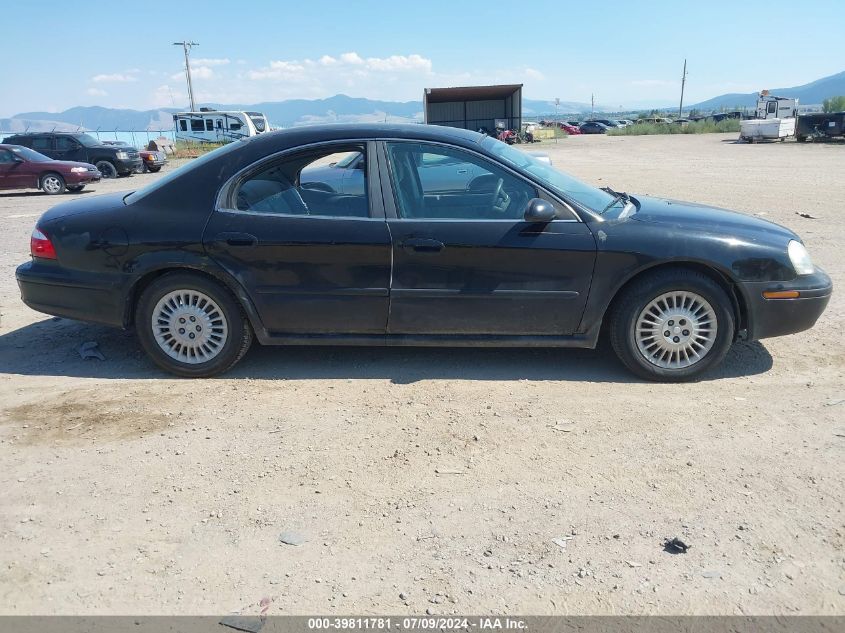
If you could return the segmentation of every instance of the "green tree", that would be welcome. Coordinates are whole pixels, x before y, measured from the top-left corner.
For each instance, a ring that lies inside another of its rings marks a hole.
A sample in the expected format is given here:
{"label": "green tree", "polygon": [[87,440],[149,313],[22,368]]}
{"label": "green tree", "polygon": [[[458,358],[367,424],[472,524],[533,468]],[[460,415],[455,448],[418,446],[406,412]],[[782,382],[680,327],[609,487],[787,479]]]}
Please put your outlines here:
{"label": "green tree", "polygon": [[836,96],[831,98],[823,100],[823,111],[827,113],[832,112],[836,112],[845,111],[845,96]]}

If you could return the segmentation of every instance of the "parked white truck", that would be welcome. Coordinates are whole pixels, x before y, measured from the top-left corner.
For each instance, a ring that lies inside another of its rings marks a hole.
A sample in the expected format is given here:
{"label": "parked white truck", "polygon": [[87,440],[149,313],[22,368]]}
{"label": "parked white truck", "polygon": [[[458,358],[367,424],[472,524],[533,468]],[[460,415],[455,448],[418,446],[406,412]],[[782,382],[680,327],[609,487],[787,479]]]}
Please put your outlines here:
{"label": "parked white truck", "polygon": [[752,143],[762,140],[783,140],[795,134],[799,99],[773,96],[765,90],[760,93],[757,103],[755,113],[756,118],[743,120],[740,124],[740,139]]}

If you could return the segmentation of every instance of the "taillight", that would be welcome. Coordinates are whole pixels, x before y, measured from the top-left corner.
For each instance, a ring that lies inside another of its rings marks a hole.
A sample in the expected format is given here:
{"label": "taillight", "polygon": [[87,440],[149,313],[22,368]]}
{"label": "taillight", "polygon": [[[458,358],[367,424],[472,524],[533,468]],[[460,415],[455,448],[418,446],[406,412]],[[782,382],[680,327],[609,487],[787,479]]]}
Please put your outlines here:
{"label": "taillight", "polygon": [[57,259],[56,251],[48,236],[36,227],[31,234],[31,256],[46,259]]}

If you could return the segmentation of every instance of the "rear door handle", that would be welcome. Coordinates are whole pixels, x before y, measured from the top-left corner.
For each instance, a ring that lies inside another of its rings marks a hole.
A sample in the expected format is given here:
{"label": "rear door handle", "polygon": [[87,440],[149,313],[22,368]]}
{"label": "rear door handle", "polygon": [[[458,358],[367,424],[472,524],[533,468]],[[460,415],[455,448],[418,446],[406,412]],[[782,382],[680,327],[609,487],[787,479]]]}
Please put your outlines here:
{"label": "rear door handle", "polygon": [[444,243],[438,240],[432,239],[416,238],[412,238],[404,241],[399,245],[406,250],[412,250],[416,252],[429,253],[434,253],[442,251],[445,247]]}
{"label": "rear door handle", "polygon": [[225,233],[222,233],[215,237],[215,241],[220,242],[224,242],[231,246],[255,246],[258,242],[258,238],[252,234],[236,232],[229,232]]}

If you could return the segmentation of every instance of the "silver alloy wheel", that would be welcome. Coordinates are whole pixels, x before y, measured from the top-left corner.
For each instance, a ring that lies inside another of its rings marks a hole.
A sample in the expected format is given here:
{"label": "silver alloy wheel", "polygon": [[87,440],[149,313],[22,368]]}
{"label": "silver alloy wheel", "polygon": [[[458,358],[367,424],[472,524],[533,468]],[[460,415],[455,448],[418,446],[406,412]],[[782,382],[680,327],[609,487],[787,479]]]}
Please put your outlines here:
{"label": "silver alloy wheel", "polygon": [[717,320],[715,312],[709,302],[696,293],[687,291],[672,291],[660,295],[647,304],[637,318],[635,325],[635,335],[637,346],[641,354],[649,363],[664,369],[681,369],[689,367],[701,361],[714,345],[717,333]]}
{"label": "silver alloy wheel", "polygon": [[151,324],[153,335],[160,348],[171,358],[189,364],[198,364],[210,361],[221,352],[228,338],[228,326],[226,318],[219,306],[207,294],[191,289],[179,289],[164,295],[157,303],[152,313]]}
{"label": "silver alloy wheel", "polygon": [[62,187],[62,183],[58,176],[52,175],[46,175],[42,180],[42,189],[46,192],[50,194],[55,194],[60,192]]}

